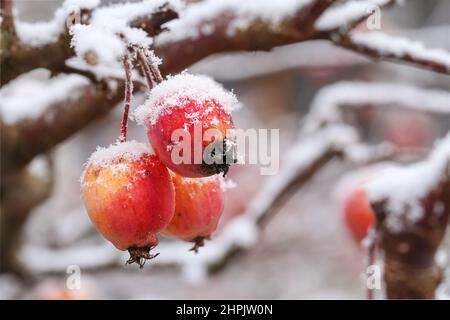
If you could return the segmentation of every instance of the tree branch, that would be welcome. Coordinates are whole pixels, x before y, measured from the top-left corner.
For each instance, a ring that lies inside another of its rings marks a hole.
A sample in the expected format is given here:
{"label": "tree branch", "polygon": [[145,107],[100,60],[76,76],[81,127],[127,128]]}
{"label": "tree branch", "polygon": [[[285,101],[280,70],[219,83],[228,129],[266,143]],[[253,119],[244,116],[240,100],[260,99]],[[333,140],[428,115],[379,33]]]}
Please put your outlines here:
{"label": "tree branch", "polygon": [[[15,47],[7,46],[2,55],[2,73],[0,81],[2,86],[21,74],[32,70],[36,68],[45,68],[50,70],[54,73],[59,73],[67,70],[65,65],[65,61],[76,54],[71,46],[71,38],[68,28],[65,27],[63,32],[61,33],[56,41],[41,45],[35,46],[23,43],[17,37],[15,43]],[[162,25],[169,21],[178,17],[178,14],[167,4],[159,8],[154,12],[150,14],[144,15],[130,22],[130,26],[144,29],[150,36],[154,36],[165,30]],[[88,24],[93,11],[89,10],[82,10],[81,15],[85,19],[80,23]]]}
{"label": "tree branch", "polygon": [[[47,111],[36,119],[26,119],[13,125],[4,124],[2,130],[2,134],[0,138],[1,144],[1,170],[2,174],[10,173],[11,171],[20,169],[33,159],[37,154],[44,153],[76,132],[108,113],[115,105],[121,101],[123,97],[124,87],[123,82],[119,83],[117,88],[113,91],[109,90],[105,82],[87,85],[79,89],[81,93],[80,98],[57,103],[50,106]],[[51,113],[51,120],[47,119]]]}
{"label": "tree branch", "polygon": [[401,231],[393,231],[387,221],[393,213],[389,208],[387,199],[372,204],[377,216],[377,229],[381,242],[381,249],[384,253],[384,278],[386,286],[386,291],[388,299],[435,299],[436,290],[443,278],[443,271],[436,261],[435,256],[444,238],[450,219],[450,161],[442,174],[444,179],[431,190],[427,194],[420,202],[420,207],[423,211],[423,216],[413,224],[405,223]]}
{"label": "tree branch", "polygon": [[0,190],[1,196],[0,212],[1,222],[0,226],[1,230],[0,235],[0,272],[13,271],[21,270],[18,267],[17,254],[20,247],[19,242],[20,230],[27,219],[29,213],[34,207],[47,198],[51,191],[53,183],[52,172],[51,168],[52,162],[48,155],[36,161],[45,161],[48,168],[43,172],[49,176],[42,176],[42,172],[34,173],[32,168],[26,168],[14,174],[2,177]]}
{"label": "tree branch", "polygon": [[406,63],[418,67],[422,67],[440,73],[450,75],[450,53],[439,49],[425,49],[422,44],[404,38],[391,36],[378,32],[371,32],[369,33],[352,33],[333,38],[335,44],[342,47],[346,48],[377,60],[387,60],[395,62]]}

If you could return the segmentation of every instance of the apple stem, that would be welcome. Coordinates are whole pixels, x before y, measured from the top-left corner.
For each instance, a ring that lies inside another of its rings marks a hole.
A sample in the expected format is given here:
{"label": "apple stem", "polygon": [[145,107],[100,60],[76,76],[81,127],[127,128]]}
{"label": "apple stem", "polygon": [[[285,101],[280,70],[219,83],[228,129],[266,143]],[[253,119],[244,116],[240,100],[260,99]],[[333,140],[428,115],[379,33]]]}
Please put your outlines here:
{"label": "apple stem", "polygon": [[147,58],[149,62],[150,68],[151,71],[157,83],[161,83],[164,80],[160,71],[157,63],[152,59],[152,55],[146,55]]}
{"label": "apple stem", "polygon": [[141,67],[146,79],[147,85],[149,91],[153,88],[154,84],[154,80],[153,79],[151,70],[148,64],[148,61],[146,56],[144,53],[142,48],[138,48],[136,54],[137,52],[137,57],[141,66]]}
{"label": "apple stem", "polygon": [[120,142],[125,142],[127,138],[127,124],[129,111],[131,103],[132,89],[133,91],[132,84],[131,73],[132,67],[131,63],[127,55],[124,55],[123,59],[123,63],[125,71],[125,83],[124,106],[124,110],[123,117],[121,125],[121,134],[119,138]]}

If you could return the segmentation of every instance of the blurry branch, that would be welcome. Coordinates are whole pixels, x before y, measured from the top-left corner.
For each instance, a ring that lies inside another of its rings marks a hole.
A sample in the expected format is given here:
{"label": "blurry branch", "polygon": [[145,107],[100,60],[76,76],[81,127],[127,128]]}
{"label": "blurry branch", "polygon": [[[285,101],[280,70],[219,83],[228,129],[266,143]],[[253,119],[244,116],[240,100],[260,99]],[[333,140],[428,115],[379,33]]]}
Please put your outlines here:
{"label": "blurry branch", "polygon": [[[401,37],[390,36],[379,32],[363,33],[352,33],[332,38],[335,43],[340,46],[354,51],[377,60],[390,60],[396,62],[402,62],[421,67],[440,73],[450,75],[450,53],[436,49],[429,49],[423,50],[424,48],[420,46],[419,50],[411,50],[417,43]],[[382,46],[377,46],[377,41],[369,41],[376,38],[384,40]],[[365,41],[357,41],[357,39],[362,39]],[[400,54],[398,49],[403,50]],[[399,43],[401,43],[401,47],[399,48]],[[435,52],[439,54],[434,55]]]}
{"label": "blurry branch", "polygon": [[52,171],[52,162],[49,156],[41,156],[42,158],[35,161],[45,162],[40,164],[39,172],[34,172],[33,167],[28,167],[14,174],[2,177],[0,190],[1,198],[0,206],[1,206],[0,218],[1,222],[0,226],[1,230],[0,235],[0,268],[1,272],[19,270],[18,265],[17,256],[20,246],[19,230],[27,219],[29,213],[34,207],[47,198],[51,191],[53,182]]}
{"label": "blurry branch", "polygon": [[1,14],[2,21],[1,26],[2,41],[7,40],[2,37],[7,35],[13,38],[17,36],[16,33],[14,24],[13,11],[13,0],[1,0],[0,4]]}
{"label": "blurry branch", "polygon": [[[390,197],[396,190],[389,196],[372,204],[377,216],[376,226],[381,246],[380,247],[384,254],[384,279],[386,286],[386,294],[388,299],[432,299],[436,297],[436,291],[443,278],[443,266],[439,265],[436,254],[443,241],[450,219],[450,157],[447,162],[439,176],[440,180],[436,181],[432,188],[426,191],[425,196],[418,199],[408,199],[409,201],[415,200],[423,215],[417,221],[411,222],[412,208],[408,205],[402,206],[401,225],[401,230],[393,230],[392,225],[389,221],[392,215],[398,214],[391,211],[391,206],[389,205]],[[415,167],[410,167],[410,174],[416,174],[416,181],[426,178],[420,175]],[[405,189],[411,188],[407,179],[403,186],[396,186]],[[449,148],[450,144],[446,143]]]}
{"label": "blurry branch", "polygon": [[[421,163],[403,169],[399,184],[392,186],[392,176],[399,172],[391,172],[385,176],[389,181],[384,184],[385,192],[389,196],[372,204],[377,215],[377,226],[380,248],[384,254],[386,292],[388,298],[430,299],[435,297],[436,290],[442,279],[442,267],[436,263],[436,253],[443,240],[450,218],[450,136],[449,132],[443,142],[432,151],[430,158]],[[448,103],[450,94],[445,91],[422,89],[404,85],[381,83],[341,82],[324,88],[317,94],[312,104],[310,112],[304,119],[304,134],[323,131],[328,127],[337,125],[346,121],[344,111],[355,113],[364,108],[379,108],[396,106],[439,115],[450,114]],[[404,212],[400,215],[401,231],[394,230],[392,220],[397,221],[398,214],[391,211],[391,207],[398,207],[398,201],[391,205],[388,200],[401,190],[404,195],[407,189],[412,189],[411,198],[426,184],[431,175],[439,178],[426,190],[424,195],[417,199],[407,198],[408,203],[403,205]],[[383,148],[378,152],[371,152],[362,142],[359,146],[354,144],[343,149],[346,158],[355,162],[370,162],[372,158],[378,160],[378,155],[383,155]],[[419,220],[411,222],[414,209],[411,204],[419,204],[422,215]],[[396,149],[386,148],[388,158],[396,155]],[[435,167],[443,172],[431,173]],[[424,162],[430,169],[424,172]],[[410,175],[409,179],[405,179],[406,172]],[[411,184],[414,181],[420,185]]]}
{"label": "blurry branch", "polygon": [[[61,33],[56,41],[42,45],[35,46],[22,42],[16,34],[11,28],[4,30],[2,25],[2,38],[11,40],[2,44],[1,61],[2,71],[0,77],[0,84],[2,86],[18,76],[36,68],[47,68],[56,73],[64,65],[66,58],[74,53],[70,45],[70,36],[67,27],[64,27],[64,32]],[[2,4],[6,1],[12,9],[12,0],[1,0]],[[14,27],[14,20],[11,14],[10,22]]]}
{"label": "blurry branch", "polygon": [[432,89],[425,89],[409,85],[391,83],[355,82],[342,81],[322,88],[316,95],[312,103],[310,111],[303,120],[304,125],[303,128],[304,132],[312,132],[321,128],[329,124],[341,123],[347,120],[346,113],[358,114],[358,112],[372,108],[389,108],[396,107],[405,108],[437,115],[450,115],[450,108],[448,102],[450,99],[450,94],[448,91]]}
{"label": "blurry branch", "polygon": [[2,133],[0,138],[1,146],[1,169],[2,175],[9,173],[24,166],[38,154],[43,153],[89,124],[107,114],[115,105],[121,101],[123,92],[123,86],[122,82],[116,90],[111,91],[105,83],[101,82],[97,84],[90,84],[78,90],[81,91],[80,98],[72,100],[65,101],[51,105],[42,115],[35,119],[26,119],[12,125],[2,124]]}

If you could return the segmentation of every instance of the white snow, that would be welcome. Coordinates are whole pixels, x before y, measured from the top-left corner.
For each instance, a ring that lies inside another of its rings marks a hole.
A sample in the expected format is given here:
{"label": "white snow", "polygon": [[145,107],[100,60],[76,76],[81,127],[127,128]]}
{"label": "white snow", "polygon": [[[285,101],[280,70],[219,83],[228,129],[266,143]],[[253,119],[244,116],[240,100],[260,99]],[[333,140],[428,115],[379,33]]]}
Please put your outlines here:
{"label": "white snow", "polygon": [[373,203],[383,200],[387,200],[387,208],[389,212],[387,219],[387,224],[393,232],[402,230],[404,221],[413,223],[423,216],[423,210],[419,202],[424,198],[431,189],[438,185],[445,176],[445,171],[450,160],[450,132],[447,136],[437,143],[434,149],[428,158],[424,161],[407,166],[397,166],[387,169],[380,175],[374,178],[367,186],[369,200]]}
{"label": "white snow", "polygon": [[102,26],[90,25],[83,25],[79,24],[73,26],[71,30],[72,35],[73,35],[71,43],[78,57],[84,58],[87,53],[91,52],[95,54],[99,61],[103,64],[110,64],[121,59],[120,58],[125,52],[126,47],[124,42],[107,28]]}
{"label": "white snow", "polygon": [[317,20],[315,23],[315,29],[319,31],[329,31],[337,29],[345,29],[360,19],[368,15],[374,8],[382,6],[393,0],[361,0],[359,1],[350,1],[339,5],[333,6],[325,11]]}
{"label": "white snow", "polygon": [[57,9],[52,20],[41,22],[34,22],[34,23],[19,21],[17,18],[15,21],[16,31],[21,41],[26,44],[35,46],[42,45],[56,41],[59,35],[64,31],[66,20],[69,14],[74,12],[78,12],[82,9],[93,9],[100,4],[100,0],[66,0],[59,9]]}
{"label": "white snow", "polygon": [[213,33],[214,29],[213,22],[219,17],[229,15],[233,17],[226,31],[228,35],[232,36],[237,31],[246,27],[254,21],[258,19],[264,21],[274,28],[285,19],[296,13],[300,9],[311,2],[311,0],[291,0],[277,1],[255,0],[208,0],[192,4],[180,12],[180,18],[165,24],[170,31],[160,34],[157,39],[158,44],[168,43],[190,38],[196,38],[201,35],[207,35]]}
{"label": "white snow", "polygon": [[78,89],[89,84],[89,80],[83,76],[72,74],[71,75],[61,74],[51,78],[49,70],[38,69],[29,73],[22,75],[0,89],[0,115],[6,124],[12,124],[27,119],[36,119],[42,116],[49,106],[56,103],[70,99],[77,99],[81,93]]}
{"label": "white snow", "polygon": [[167,3],[176,10],[180,10],[183,6],[181,0],[142,0],[140,1],[119,3],[100,8],[94,12],[91,22],[92,24],[106,26],[110,26],[113,31],[121,32],[122,29],[126,28],[128,23],[140,17],[150,14],[163,5]]}
{"label": "white snow", "polygon": [[[130,27],[129,23],[134,19],[148,15],[164,4],[168,3],[176,9],[181,8],[181,0],[144,0],[137,2],[121,3],[95,8],[100,4],[100,0],[66,0],[61,7],[57,9],[52,20],[39,23],[17,22],[17,31],[20,38],[23,42],[32,45],[42,45],[56,41],[67,26],[72,37],[71,45],[79,58],[83,59],[87,53],[93,54],[97,64],[102,65],[105,70],[113,63],[120,60],[126,50],[126,44],[134,44],[146,47],[150,46],[153,40],[143,29]],[[94,10],[87,25],[75,24],[65,24],[69,14],[79,12],[81,8]],[[101,78],[104,72],[102,73],[97,77]]]}
{"label": "white snow", "polygon": [[305,131],[312,131],[318,129],[323,122],[337,122],[342,121],[341,117],[340,108],[344,106],[358,107],[362,107],[368,104],[378,107],[388,107],[396,105],[426,112],[441,113],[450,114],[450,93],[446,91],[433,89],[422,89],[410,85],[393,83],[378,83],[348,82],[344,81],[323,88],[316,96],[312,104],[310,114],[304,119]]}
{"label": "white snow", "polygon": [[50,168],[48,160],[46,156],[42,155],[38,155],[32,160],[28,166],[28,169],[31,174],[32,175],[39,178],[43,180],[48,180],[49,178],[50,172]]}
{"label": "white snow", "polygon": [[360,168],[358,168],[348,173],[343,176],[337,183],[334,189],[333,196],[337,202],[343,208],[345,201],[351,192],[358,188],[365,188],[374,178],[385,170],[394,166],[394,163],[388,162],[382,162]]}
{"label": "white snow", "polygon": [[219,84],[209,77],[200,75],[194,75],[184,72],[174,76],[170,76],[164,81],[152,89],[148,98],[143,105],[139,106],[134,113],[134,117],[139,124],[143,124],[149,121],[153,125],[161,113],[169,108],[177,107],[181,107],[187,102],[186,98],[194,99],[200,103],[212,100],[221,105],[226,113],[230,113],[239,105],[236,96],[231,92],[227,91]]}
{"label": "white snow", "polygon": [[440,49],[434,49],[426,48],[421,41],[415,41],[401,37],[388,35],[382,32],[375,31],[373,32],[355,32],[350,34],[352,41],[358,45],[361,45],[377,51],[382,55],[392,55],[400,58],[405,56],[409,56],[413,58],[427,60],[443,64],[450,70],[450,52]]}
{"label": "white snow", "polygon": [[151,149],[146,145],[136,141],[132,140],[121,143],[112,144],[107,147],[97,147],[96,151],[91,155],[88,161],[88,165],[92,164],[92,165],[100,167],[109,165],[116,162],[119,160],[137,161],[145,154],[152,154]]}
{"label": "white snow", "polygon": [[220,181],[221,181],[221,187],[224,192],[226,192],[228,190],[233,189],[237,187],[237,183],[231,179],[228,178],[226,179],[222,177]]}

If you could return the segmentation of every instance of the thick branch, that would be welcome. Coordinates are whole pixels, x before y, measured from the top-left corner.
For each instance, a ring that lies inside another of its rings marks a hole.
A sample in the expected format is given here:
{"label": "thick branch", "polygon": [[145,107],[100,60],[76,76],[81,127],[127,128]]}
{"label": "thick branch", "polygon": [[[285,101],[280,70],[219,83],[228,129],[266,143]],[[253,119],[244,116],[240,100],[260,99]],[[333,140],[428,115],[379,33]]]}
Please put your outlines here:
{"label": "thick branch", "polygon": [[50,106],[46,112],[36,119],[26,119],[11,126],[7,125],[3,125],[1,138],[1,171],[3,174],[22,167],[26,164],[38,154],[43,153],[50,149],[84,127],[108,113],[114,106],[122,100],[124,90],[123,83],[119,83],[119,87],[113,92],[110,91],[105,83],[99,83],[95,85],[91,84],[79,89],[81,93],[79,99],[66,101]]}
{"label": "thick branch", "polygon": [[[442,281],[443,271],[436,262],[435,255],[444,238],[450,217],[450,172],[445,180],[432,190],[421,202],[421,207],[424,212],[423,217],[413,225],[406,228],[400,232],[393,232],[385,222],[390,213],[384,201],[373,205],[377,215],[377,227],[381,240],[381,248],[384,252],[385,262],[384,278],[386,286],[386,294],[389,299],[431,299],[435,298],[436,289]],[[440,212],[435,212],[438,207]],[[450,169],[449,164],[447,171]]]}
{"label": "thick branch", "polygon": [[380,242],[380,249],[384,252],[385,262],[385,269],[384,276],[386,285],[387,297],[397,299],[430,299],[435,297],[436,290],[442,279],[442,271],[436,260],[436,254],[443,241],[450,219],[450,132],[436,144],[433,150],[426,160],[407,166],[397,166],[387,170],[367,185],[368,196],[376,215],[376,228]]}
{"label": "thick branch", "polygon": [[[184,25],[183,20],[174,21],[173,25],[168,25],[169,30],[168,34],[162,34],[162,39],[156,39],[155,53],[163,59],[164,63],[161,67],[163,73],[177,72],[214,53],[240,51],[256,51],[260,50],[267,51],[275,47],[313,39],[316,39],[318,35],[314,28],[314,22],[335,0],[317,0],[308,5],[301,7],[275,27],[259,18],[250,21],[249,25],[230,34],[229,29],[237,18],[234,12],[226,10],[207,20],[199,21],[196,26]],[[197,28],[200,34],[196,37],[184,37],[176,41],[166,40],[174,30],[170,28],[176,28],[175,33],[185,28]],[[198,6],[198,10],[207,5],[200,3],[192,6]],[[211,28],[212,32],[201,32],[205,28]]]}
{"label": "thick branch", "polygon": [[[66,60],[75,55],[74,49],[70,47],[71,39],[68,28],[64,28],[64,30],[55,42],[48,43],[43,45],[35,46],[20,42],[18,38],[15,42],[13,46],[8,46],[2,55],[2,63],[1,86],[15,78],[19,75],[37,68],[46,68],[55,73],[63,72],[67,70],[65,64]],[[143,29],[151,36],[155,36],[165,29],[161,26],[167,22],[178,17],[177,13],[168,5],[164,5],[152,14],[142,16],[130,22],[130,26]],[[81,23],[87,23],[92,12],[84,10],[81,16],[88,17]]]}
{"label": "thick branch", "polygon": [[17,256],[19,245],[19,231],[28,217],[29,211],[49,196],[52,187],[51,162],[50,157],[46,157],[38,161],[46,161],[49,176],[43,176],[34,174],[32,169],[26,168],[19,172],[8,176],[3,176],[0,190],[1,196],[1,210],[0,214],[1,220],[0,229],[1,227],[0,238],[0,272],[19,270]]}

